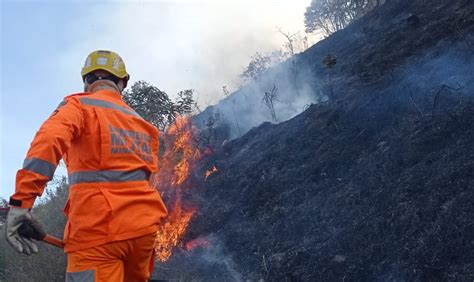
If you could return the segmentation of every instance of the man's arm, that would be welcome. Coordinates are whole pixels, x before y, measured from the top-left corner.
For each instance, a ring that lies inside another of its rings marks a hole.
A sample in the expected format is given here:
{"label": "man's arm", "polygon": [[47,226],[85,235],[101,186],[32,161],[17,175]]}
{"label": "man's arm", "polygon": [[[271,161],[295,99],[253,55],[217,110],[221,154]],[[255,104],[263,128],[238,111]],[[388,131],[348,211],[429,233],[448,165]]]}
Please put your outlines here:
{"label": "man's arm", "polygon": [[83,118],[81,106],[76,99],[66,98],[58,107],[48,119],[42,124],[33,141],[28,152],[22,168],[17,172],[16,181],[16,190],[10,199],[10,205],[25,208],[31,208],[37,196],[41,196],[48,181],[52,179],[57,166],[62,157],[68,150],[72,140],[80,134],[83,123]]}

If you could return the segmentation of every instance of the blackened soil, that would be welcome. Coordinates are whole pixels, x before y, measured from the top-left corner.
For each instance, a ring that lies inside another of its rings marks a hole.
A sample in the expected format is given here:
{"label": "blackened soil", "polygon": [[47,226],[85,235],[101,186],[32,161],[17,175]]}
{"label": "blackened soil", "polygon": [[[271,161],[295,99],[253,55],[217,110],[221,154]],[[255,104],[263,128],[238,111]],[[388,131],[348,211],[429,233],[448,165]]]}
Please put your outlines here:
{"label": "blackened soil", "polygon": [[[332,50],[340,59],[335,74],[334,99],[311,107],[299,116],[278,125],[267,123],[251,130],[241,138],[229,142],[208,158],[195,173],[196,189],[189,193],[190,201],[199,206],[199,211],[192,221],[185,241],[203,237],[209,239],[211,246],[188,252],[178,249],[168,263],[159,265],[156,275],[166,279],[213,281],[245,280],[300,281],[474,281],[474,99],[472,75],[457,75],[459,84],[448,84],[435,80],[422,84],[410,78],[421,71],[416,66],[421,57],[436,59],[455,49],[452,57],[468,66],[473,66],[472,38],[474,6],[473,1],[402,1],[397,5],[382,7],[343,31],[319,43],[300,56],[300,60],[313,64],[315,75],[324,75],[323,57]],[[217,165],[218,172],[203,180],[204,171]],[[446,68],[446,77],[461,68],[460,63]]]}

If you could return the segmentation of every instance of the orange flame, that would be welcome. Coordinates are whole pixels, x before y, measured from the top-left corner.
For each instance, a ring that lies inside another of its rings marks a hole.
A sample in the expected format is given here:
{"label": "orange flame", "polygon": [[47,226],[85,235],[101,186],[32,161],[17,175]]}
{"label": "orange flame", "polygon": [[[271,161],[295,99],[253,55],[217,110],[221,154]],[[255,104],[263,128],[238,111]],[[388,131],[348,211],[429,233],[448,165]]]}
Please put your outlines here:
{"label": "orange flame", "polygon": [[175,179],[173,183],[174,184],[178,185],[182,184],[186,180],[189,173],[189,165],[187,161],[184,160],[178,164],[175,168],[177,173],[176,174]]}
{"label": "orange flame", "polygon": [[180,244],[180,239],[184,234],[195,211],[195,208],[184,207],[181,198],[182,190],[190,188],[187,182],[192,169],[201,155],[195,141],[194,135],[196,131],[187,117],[178,117],[162,137],[163,138],[165,151],[160,159],[160,171],[153,177],[152,182],[157,189],[161,192],[162,196],[173,195],[176,200],[171,211],[165,221],[157,232],[157,237],[155,241],[155,248],[156,258],[162,262],[168,260],[172,253],[172,249]]}
{"label": "orange flame", "polygon": [[211,169],[206,171],[205,174],[205,179],[206,179],[211,175],[217,172],[218,170],[216,166],[214,165]]}
{"label": "orange flame", "polygon": [[178,185],[182,185],[189,175],[190,168],[200,157],[200,153],[195,144],[193,138],[195,134],[195,130],[188,119],[184,117],[178,117],[173,125],[170,126],[169,133],[176,136],[173,149],[173,153],[178,153],[182,155],[182,159],[175,167],[175,179],[172,184]]}
{"label": "orange flame", "polygon": [[161,227],[157,232],[157,237],[155,243],[155,251],[156,257],[159,261],[163,262],[168,260],[172,253],[172,248],[178,245],[180,237],[184,234],[191,219],[195,211],[184,211],[180,208],[181,204],[178,200],[175,205],[172,213],[168,217],[168,219]]}

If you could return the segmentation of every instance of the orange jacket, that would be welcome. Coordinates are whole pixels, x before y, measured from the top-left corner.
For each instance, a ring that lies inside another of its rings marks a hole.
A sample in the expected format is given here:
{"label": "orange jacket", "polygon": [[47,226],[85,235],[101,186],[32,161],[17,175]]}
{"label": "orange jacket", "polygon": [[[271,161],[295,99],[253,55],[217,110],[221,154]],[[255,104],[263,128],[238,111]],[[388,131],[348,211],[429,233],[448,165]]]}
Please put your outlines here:
{"label": "orange jacket", "polygon": [[15,194],[11,197],[10,204],[27,208],[32,207],[36,197],[41,195],[47,182],[52,178],[58,162],[63,158],[67,167],[69,178],[69,197],[64,210],[68,220],[64,231],[65,251],[70,252],[114,241],[132,238],[155,232],[160,221],[167,213],[164,203],[156,190],[150,187],[148,180],[150,174],[157,171],[158,130],[143,119],[123,102],[119,93],[109,90],[101,90],[94,93],[81,93],[67,96],[36,134],[21,170],[17,173]]}

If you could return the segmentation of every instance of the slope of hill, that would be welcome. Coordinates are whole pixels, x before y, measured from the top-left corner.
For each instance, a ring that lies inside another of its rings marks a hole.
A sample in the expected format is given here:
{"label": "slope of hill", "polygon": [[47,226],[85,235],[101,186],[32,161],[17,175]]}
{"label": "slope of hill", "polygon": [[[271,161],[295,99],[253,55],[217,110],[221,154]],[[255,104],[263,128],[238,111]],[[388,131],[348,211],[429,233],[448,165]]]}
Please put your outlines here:
{"label": "slope of hill", "polygon": [[[474,78],[472,74],[474,54],[474,2],[466,0],[446,1],[402,1],[383,5],[344,30],[315,45],[297,58],[299,63],[309,66],[314,77],[308,82],[314,93],[326,93],[330,100],[313,106],[295,118],[277,125],[265,123],[226,145],[204,162],[197,176],[215,164],[219,170],[204,182],[194,179],[199,186],[187,196],[200,207],[199,215],[192,220],[186,240],[201,239],[210,243],[192,251],[179,250],[167,263],[158,265],[155,276],[160,278],[211,281],[247,280],[294,281],[426,281],[471,281],[474,277],[474,203]],[[328,94],[327,69],[321,62],[329,52],[337,57],[333,83],[333,95]]]}

